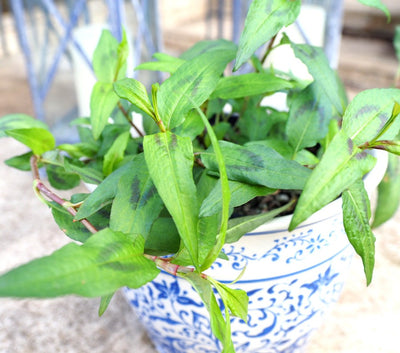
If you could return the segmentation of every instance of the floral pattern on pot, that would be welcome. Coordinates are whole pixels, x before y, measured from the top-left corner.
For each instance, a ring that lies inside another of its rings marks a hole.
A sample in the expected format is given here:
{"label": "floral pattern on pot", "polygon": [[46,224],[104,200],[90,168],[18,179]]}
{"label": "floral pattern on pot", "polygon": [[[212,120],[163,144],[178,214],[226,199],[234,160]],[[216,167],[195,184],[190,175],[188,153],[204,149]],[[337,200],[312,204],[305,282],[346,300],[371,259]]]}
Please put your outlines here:
{"label": "floral pattern on pot", "polygon": [[[233,286],[245,290],[249,297],[248,323],[236,318],[231,319],[233,341],[237,352],[248,353],[303,352],[310,335],[320,325],[323,315],[339,297],[353,253],[343,229],[340,213],[333,216],[301,227],[290,233],[280,228],[270,230],[268,224],[245,236],[237,243],[225,245],[224,251],[231,261],[220,260],[207,272],[222,283],[229,283],[237,279],[244,269],[244,273]],[[207,312],[193,288],[186,281],[162,272],[154,281],[137,290],[125,289],[126,296],[149,333],[151,339],[160,353],[216,353],[221,352],[222,347],[212,334]],[[340,199],[334,202],[336,209],[340,209]]]}

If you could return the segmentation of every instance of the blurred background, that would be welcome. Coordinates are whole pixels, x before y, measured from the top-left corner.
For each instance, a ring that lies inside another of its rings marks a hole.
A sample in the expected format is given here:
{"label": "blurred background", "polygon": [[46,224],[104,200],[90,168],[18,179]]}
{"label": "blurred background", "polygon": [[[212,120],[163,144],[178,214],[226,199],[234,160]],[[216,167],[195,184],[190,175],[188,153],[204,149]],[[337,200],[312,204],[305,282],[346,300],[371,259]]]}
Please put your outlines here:
{"label": "blurred background", "polygon": [[[149,60],[154,52],[161,51],[178,55],[200,39],[228,38],[237,42],[250,0],[0,0],[0,117],[12,113],[24,113],[33,115],[49,124],[59,142],[74,142],[77,134],[68,124],[74,117],[88,115],[88,101],[94,80],[89,62],[102,28],[109,28],[117,38],[121,37],[121,24],[125,29],[131,48],[129,75],[149,84],[164,77],[157,73],[135,72],[134,68],[138,63]],[[42,301],[0,299],[0,353],[57,352],[133,352],[156,353],[122,296],[118,294],[102,319],[97,317],[97,301],[72,297]],[[324,47],[332,65],[344,82],[350,98],[365,88],[393,87],[398,68],[393,42],[396,25],[400,25],[400,0],[382,0],[391,12],[391,22],[380,11],[362,5],[356,0],[304,0],[302,14],[293,29],[299,40]],[[355,259],[341,300],[333,309],[325,324],[314,336],[309,348],[308,353],[398,353],[400,345],[397,322],[400,317],[400,214],[376,230],[377,242],[377,261],[373,284],[366,289],[361,262]],[[23,146],[8,139],[1,139],[0,144],[0,272],[36,257],[49,253],[68,242],[52,221],[46,206],[42,204],[29,192],[31,183],[30,175],[4,166],[4,160],[25,151]]]}

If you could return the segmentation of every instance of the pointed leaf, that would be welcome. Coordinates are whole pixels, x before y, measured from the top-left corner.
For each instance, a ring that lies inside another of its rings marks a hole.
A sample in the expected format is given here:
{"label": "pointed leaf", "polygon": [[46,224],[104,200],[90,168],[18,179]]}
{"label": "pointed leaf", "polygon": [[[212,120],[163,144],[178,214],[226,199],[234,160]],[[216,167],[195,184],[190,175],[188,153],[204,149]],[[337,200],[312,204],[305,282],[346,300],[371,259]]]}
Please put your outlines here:
{"label": "pointed leaf", "polygon": [[251,216],[240,217],[231,219],[228,224],[228,229],[226,237],[226,243],[233,243],[239,240],[243,235],[252,231],[258,227],[266,223],[274,218],[283,212],[289,209],[294,205],[290,203],[281,207],[268,212],[257,215]]}
{"label": "pointed leaf", "polygon": [[350,242],[358,254],[361,256],[363,263],[367,281],[367,285],[369,285],[372,279],[372,275],[375,261],[375,238],[371,230],[369,222],[371,214],[369,199],[362,180],[359,180],[343,193],[343,221],[346,232]]}
{"label": "pointed leaf", "polygon": [[197,291],[210,315],[210,320],[211,328],[213,333],[217,338],[222,343],[223,347],[222,353],[235,353],[231,337],[230,323],[229,312],[226,316],[226,319],[224,319],[213,291],[210,282],[202,278],[199,274],[193,273],[183,275],[184,278],[189,281],[196,291]]}
{"label": "pointed leaf", "polygon": [[140,237],[130,239],[122,233],[106,229],[95,234],[84,244],[80,246],[74,243],[69,244],[56,251],[52,254],[36,260],[12,270],[0,277],[0,296],[15,297],[27,297],[48,298],[70,294],[74,294],[87,297],[94,297],[107,295],[123,286],[137,288],[154,279],[159,272],[154,263],[143,256],[144,239]]}
{"label": "pointed leaf", "polygon": [[333,115],[332,108],[327,100],[327,96],[323,94],[318,85],[314,82],[303,91],[294,94],[290,101],[289,118],[286,126],[286,130],[290,144],[293,148],[295,154],[304,148],[314,146],[328,133],[329,123]]}
{"label": "pointed leaf", "polygon": [[[227,169],[228,179],[256,185],[262,185],[270,188],[283,189],[302,189],[311,171],[294,161],[288,160],[284,158],[271,148],[263,145],[262,143],[256,145],[255,143],[245,147],[224,141],[220,141],[220,145]],[[218,171],[215,159],[211,149],[206,153],[202,154],[202,160],[206,167],[213,171]]]}
{"label": "pointed leaf", "polygon": [[352,140],[341,131],[337,134],[328,147],[320,162],[313,171],[305,186],[297,204],[289,229],[291,230],[317,211],[339,196],[342,192],[372,169],[376,161],[374,157],[363,152],[353,144]]}
{"label": "pointed leaf", "polygon": [[216,98],[228,99],[245,97],[255,95],[259,95],[279,91],[293,87],[293,83],[269,73],[249,73],[240,75],[223,77],[218,83],[218,84],[211,96],[211,99]]}
{"label": "pointed leaf", "polygon": [[133,161],[129,162],[112,173],[100,184],[97,187],[89,196],[81,206],[75,218],[79,220],[86,218],[93,214],[107,205],[111,203],[117,192],[118,188],[118,182],[123,175],[128,175],[134,172],[136,165],[137,161],[134,159]]}
{"label": "pointed leaf", "polygon": [[161,53],[156,53],[152,56],[158,61],[152,61],[143,63],[137,66],[134,70],[146,70],[166,72],[173,73],[186,61],[179,58],[174,57],[167,54]]}
{"label": "pointed leaf", "polygon": [[103,130],[106,125],[111,114],[115,108],[119,99],[118,95],[114,91],[112,83],[97,82],[94,86],[92,91],[90,103],[91,117],[92,132],[95,139],[99,138]]}
{"label": "pointed leaf", "polygon": [[219,39],[217,40],[207,40],[199,41],[179,56],[180,58],[186,61],[189,61],[207,52],[225,50],[229,51],[238,49],[231,41],[223,39]]}
{"label": "pointed leaf", "polygon": [[357,0],[361,3],[368,6],[376,8],[382,11],[386,15],[388,22],[390,22],[391,16],[388,8],[383,4],[381,0]]}
{"label": "pointed leaf", "polygon": [[13,157],[10,158],[5,161],[5,164],[9,166],[23,171],[27,171],[31,170],[30,160],[33,154],[32,152],[28,152],[21,155]]}
{"label": "pointed leaf", "polygon": [[6,130],[5,134],[24,144],[32,150],[35,155],[40,155],[47,151],[54,149],[55,145],[55,139],[53,135],[46,129],[40,128],[24,128],[20,129]]}
{"label": "pointed leaf", "polygon": [[[258,196],[264,196],[272,193],[276,190],[263,186],[255,185],[251,185],[244,183],[233,181],[229,181],[229,187],[231,195],[230,203],[230,207],[233,208],[244,204],[245,203]],[[202,203],[200,211],[200,216],[205,217],[210,216],[214,214],[220,213],[222,209],[222,196],[220,183],[218,183],[209,194],[207,198]]]}
{"label": "pointed leaf", "polygon": [[79,175],[82,180],[87,183],[97,185],[101,183],[104,178],[103,174],[99,170],[92,168],[88,166],[79,166],[69,162],[67,159],[64,159],[64,167],[67,172],[74,173],[77,175]]}
{"label": "pointed leaf", "polygon": [[126,72],[126,59],[128,55],[128,44],[125,32],[121,43],[118,43],[117,39],[113,36],[109,30],[103,30],[97,46],[93,54],[93,68],[98,81],[106,83],[111,83],[121,76],[123,77]]}
{"label": "pointed leaf", "polygon": [[115,293],[114,291],[113,293],[101,297],[101,300],[98,313],[100,317],[101,316],[102,316],[107,309]]}
{"label": "pointed leaf", "polygon": [[129,132],[125,132],[118,136],[108,150],[104,157],[103,168],[103,174],[107,176],[107,175],[111,174],[114,170],[118,168],[119,163],[123,160],[126,148],[129,140],[130,134]]}
{"label": "pointed leaf", "polygon": [[291,46],[297,58],[298,58],[306,65],[309,72],[314,78],[315,89],[323,104],[319,109],[323,109],[326,110],[325,117],[329,121],[331,117],[339,117],[343,114],[345,103],[341,86],[334,70],[330,67],[329,62],[324,52],[321,48],[308,45],[291,43]]}
{"label": "pointed leaf", "polygon": [[247,322],[248,309],[248,305],[249,299],[246,292],[244,290],[236,289],[231,288],[226,285],[213,280],[212,282],[216,288],[223,301],[225,305],[234,316],[238,317],[244,321]]}
{"label": "pointed leaf", "polygon": [[158,109],[160,117],[168,130],[181,124],[185,115],[188,111],[196,106],[200,106],[209,96],[215,88],[227,64],[234,58],[236,52],[236,48],[233,43],[231,50],[223,49],[206,52],[183,64],[178,68],[176,72],[161,85],[158,94]]}
{"label": "pointed leaf", "polygon": [[199,209],[196,193],[196,187],[194,183],[192,171],[194,161],[192,144],[190,139],[178,136],[169,132],[145,136],[143,146],[146,163],[151,177],[166,207],[173,218],[180,235],[185,246],[188,250],[192,259],[194,265],[198,266],[197,226]]}
{"label": "pointed leaf", "polygon": [[287,26],[295,21],[300,11],[301,1],[273,0],[255,0],[251,3],[245,22],[244,29],[239,42],[239,48],[236,59],[235,70],[239,69],[254,53],[260,46],[267,42],[285,26]]}
{"label": "pointed leaf", "polygon": [[6,136],[5,131],[7,130],[22,129],[39,128],[48,130],[47,125],[41,121],[34,118],[30,116],[23,114],[12,114],[1,117],[0,122],[0,138]]}
{"label": "pointed leaf", "polygon": [[[400,102],[400,89],[371,89],[362,92],[356,96],[346,109],[343,119],[342,129],[353,141],[358,146],[359,146],[376,138],[389,121],[394,120],[389,130],[378,138],[390,140],[398,134],[400,126],[400,121],[398,112],[393,109],[396,102]],[[395,117],[392,116],[395,112]]]}
{"label": "pointed leaf", "polygon": [[144,159],[144,155],[142,154],[135,158],[136,163],[136,167],[131,173],[123,175],[119,180],[117,193],[113,202],[110,220],[110,228],[114,230],[123,232],[127,234],[140,234],[146,239],[154,222],[157,218],[163,207],[163,203],[151,179]]}
{"label": "pointed leaf", "polygon": [[124,78],[114,83],[114,89],[116,93],[119,97],[127,100],[137,107],[150,116],[154,116],[154,111],[146,90],[145,86],[140,82],[132,78]]}
{"label": "pointed leaf", "polygon": [[400,160],[399,156],[395,155],[389,155],[389,161],[387,170],[385,175],[378,187],[378,198],[372,227],[376,227],[382,224],[388,220],[394,215],[398,208],[400,203]]}

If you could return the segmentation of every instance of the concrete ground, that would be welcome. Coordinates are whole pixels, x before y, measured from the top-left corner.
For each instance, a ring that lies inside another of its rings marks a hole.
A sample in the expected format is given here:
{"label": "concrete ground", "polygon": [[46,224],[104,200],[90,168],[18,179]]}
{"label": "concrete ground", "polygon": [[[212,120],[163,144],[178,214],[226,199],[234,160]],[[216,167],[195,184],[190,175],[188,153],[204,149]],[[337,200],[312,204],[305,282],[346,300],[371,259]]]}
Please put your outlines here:
{"label": "concrete ground", "polygon": [[[131,352],[156,353],[121,294],[117,292],[108,311],[99,319],[97,315],[98,301],[74,297],[68,297],[51,300],[26,300],[0,299],[0,353],[41,353],[45,352],[80,353],[126,353]],[[307,353],[398,353],[400,349],[400,337],[397,321],[400,316],[400,211],[397,216],[376,230],[377,244],[376,268],[373,283],[366,289],[360,260],[356,257],[351,268],[343,295],[322,326],[315,334],[308,349]],[[56,227],[46,206],[39,202],[31,191],[31,175],[6,167],[3,162],[7,158],[25,151],[24,147],[9,139],[1,139],[0,144],[0,273],[16,265],[49,253],[66,243],[67,239]],[[391,86],[397,67],[392,47],[386,38],[381,37],[359,39],[345,34],[342,43],[339,71],[351,96],[366,88]],[[33,113],[22,58],[15,52],[8,56],[0,56],[0,115],[16,112]],[[356,4],[356,0],[350,0],[346,2],[349,15]],[[395,9],[398,0],[385,1]],[[347,16],[345,23],[352,23]]]}

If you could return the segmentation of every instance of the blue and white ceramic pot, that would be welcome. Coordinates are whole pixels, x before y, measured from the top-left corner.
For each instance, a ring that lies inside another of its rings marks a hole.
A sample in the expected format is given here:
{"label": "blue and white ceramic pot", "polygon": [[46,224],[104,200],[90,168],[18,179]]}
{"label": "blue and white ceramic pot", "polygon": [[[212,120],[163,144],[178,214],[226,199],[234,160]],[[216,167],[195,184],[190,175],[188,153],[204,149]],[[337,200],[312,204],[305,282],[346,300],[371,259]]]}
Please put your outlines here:
{"label": "blue and white ceramic pot", "polygon": [[[338,300],[353,255],[353,251],[344,232],[341,213],[341,199],[337,199],[292,232],[287,231],[291,216],[280,217],[248,234],[236,243],[225,245],[224,251],[231,261],[220,260],[207,272],[222,283],[229,283],[235,280],[245,267],[244,275],[232,286],[245,290],[249,297],[248,324],[237,318],[232,318],[232,328],[233,340],[237,353],[299,353],[304,351],[311,333],[320,325],[324,315],[333,303]],[[209,323],[208,314],[195,291],[186,281],[162,272],[154,281],[137,290],[126,289],[125,294],[147,330],[150,337],[160,353],[221,353],[221,345],[212,334]],[[373,189],[381,178],[384,168],[378,167],[366,177],[367,189]]]}

